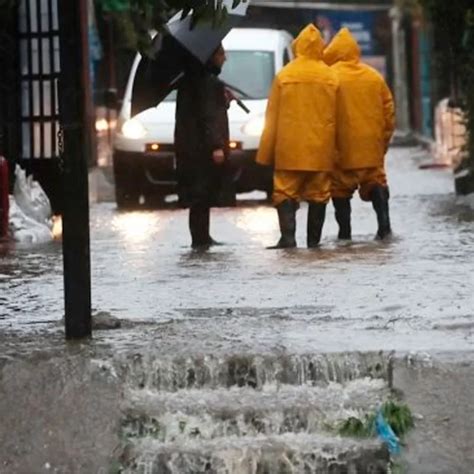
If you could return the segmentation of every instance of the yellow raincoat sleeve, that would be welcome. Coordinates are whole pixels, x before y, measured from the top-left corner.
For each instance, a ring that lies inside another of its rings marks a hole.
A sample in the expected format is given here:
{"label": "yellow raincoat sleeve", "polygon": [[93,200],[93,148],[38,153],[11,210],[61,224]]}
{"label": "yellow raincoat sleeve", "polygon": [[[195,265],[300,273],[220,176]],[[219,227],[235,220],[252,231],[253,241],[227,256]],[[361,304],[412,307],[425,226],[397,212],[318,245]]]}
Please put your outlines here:
{"label": "yellow raincoat sleeve", "polygon": [[395,109],[393,97],[391,92],[389,88],[384,81],[382,91],[382,97],[384,116],[385,122],[384,137],[386,150],[387,150],[395,128]]}
{"label": "yellow raincoat sleeve", "polygon": [[275,149],[277,136],[280,98],[280,85],[277,77],[273,83],[267,105],[265,120],[265,127],[260,142],[259,148],[256,159],[257,163],[264,165],[273,165],[275,158]]}

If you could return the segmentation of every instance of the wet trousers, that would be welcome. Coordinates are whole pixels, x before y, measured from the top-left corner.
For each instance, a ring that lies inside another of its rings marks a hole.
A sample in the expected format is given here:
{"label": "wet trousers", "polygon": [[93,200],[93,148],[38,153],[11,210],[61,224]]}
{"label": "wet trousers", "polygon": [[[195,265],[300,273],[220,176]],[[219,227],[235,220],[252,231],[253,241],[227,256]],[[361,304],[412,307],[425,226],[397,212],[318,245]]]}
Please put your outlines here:
{"label": "wet trousers", "polygon": [[328,202],[331,196],[331,172],[296,171],[275,170],[274,175],[274,181],[273,202],[276,207],[286,200],[296,201],[297,202],[304,201],[325,204]]}
{"label": "wet trousers", "polygon": [[387,179],[385,171],[383,167],[378,168],[368,168],[345,170],[336,169],[332,174],[331,193],[332,198],[351,198],[355,191],[359,190],[359,193],[362,200],[367,201],[371,201],[371,194],[374,187],[378,186],[387,187]]}

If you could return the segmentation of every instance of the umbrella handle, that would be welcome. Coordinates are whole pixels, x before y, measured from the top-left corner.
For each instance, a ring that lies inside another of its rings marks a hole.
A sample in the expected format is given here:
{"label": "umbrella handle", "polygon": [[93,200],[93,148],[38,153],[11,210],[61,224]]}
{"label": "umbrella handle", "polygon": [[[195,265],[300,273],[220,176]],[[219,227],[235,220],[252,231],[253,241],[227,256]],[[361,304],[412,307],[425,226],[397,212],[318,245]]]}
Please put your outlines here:
{"label": "umbrella handle", "polygon": [[233,101],[235,100],[238,106],[241,108],[249,115],[250,111],[247,107],[239,98],[234,95],[231,88],[226,86],[228,85],[223,82],[224,81],[219,81],[224,85],[225,89],[225,93],[228,104]]}
{"label": "umbrella handle", "polygon": [[236,98],[235,98],[237,105],[241,108],[248,114],[250,114],[251,111],[250,110],[240,99]]}

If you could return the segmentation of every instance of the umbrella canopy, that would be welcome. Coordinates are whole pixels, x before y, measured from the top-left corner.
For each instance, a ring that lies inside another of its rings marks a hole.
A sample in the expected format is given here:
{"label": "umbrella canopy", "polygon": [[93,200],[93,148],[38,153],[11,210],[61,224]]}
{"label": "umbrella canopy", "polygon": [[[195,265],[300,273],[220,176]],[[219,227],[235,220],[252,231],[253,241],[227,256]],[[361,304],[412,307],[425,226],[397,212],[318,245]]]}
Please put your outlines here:
{"label": "umbrella canopy", "polygon": [[241,3],[232,9],[232,0],[224,0],[223,4],[227,7],[228,14],[224,22],[214,26],[211,22],[200,21],[193,25],[191,15],[181,19],[181,12],[174,16],[168,23],[165,31],[154,36],[152,48],[154,53],[153,58],[142,57],[135,76],[132,97],[132,116],[157,105],[174,89],[186,70],[194,65],[205,64],[230,30],[238,24],[245,15],[248,3]]}

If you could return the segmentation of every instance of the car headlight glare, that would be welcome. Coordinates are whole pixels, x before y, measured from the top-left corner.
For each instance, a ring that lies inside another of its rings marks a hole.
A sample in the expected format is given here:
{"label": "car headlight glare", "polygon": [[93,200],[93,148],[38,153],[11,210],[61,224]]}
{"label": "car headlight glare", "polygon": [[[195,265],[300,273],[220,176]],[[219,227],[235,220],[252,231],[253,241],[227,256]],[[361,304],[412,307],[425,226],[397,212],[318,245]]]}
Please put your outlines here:
{"label": "car headlight glare", "polygon": [[242,131],[245,135],[256,137],[260,136],[263,132],[265,125],[265,118],[262,116],[258,116],[252,118],[243,126]]}
{"label": "car headlight glare", "polygon": [[139,139],[145,136],[147,132],[145,128],[140,121],[134,118],[132,118],[124,122],[121,129],[122,134],[127,138],[132,139]]}

